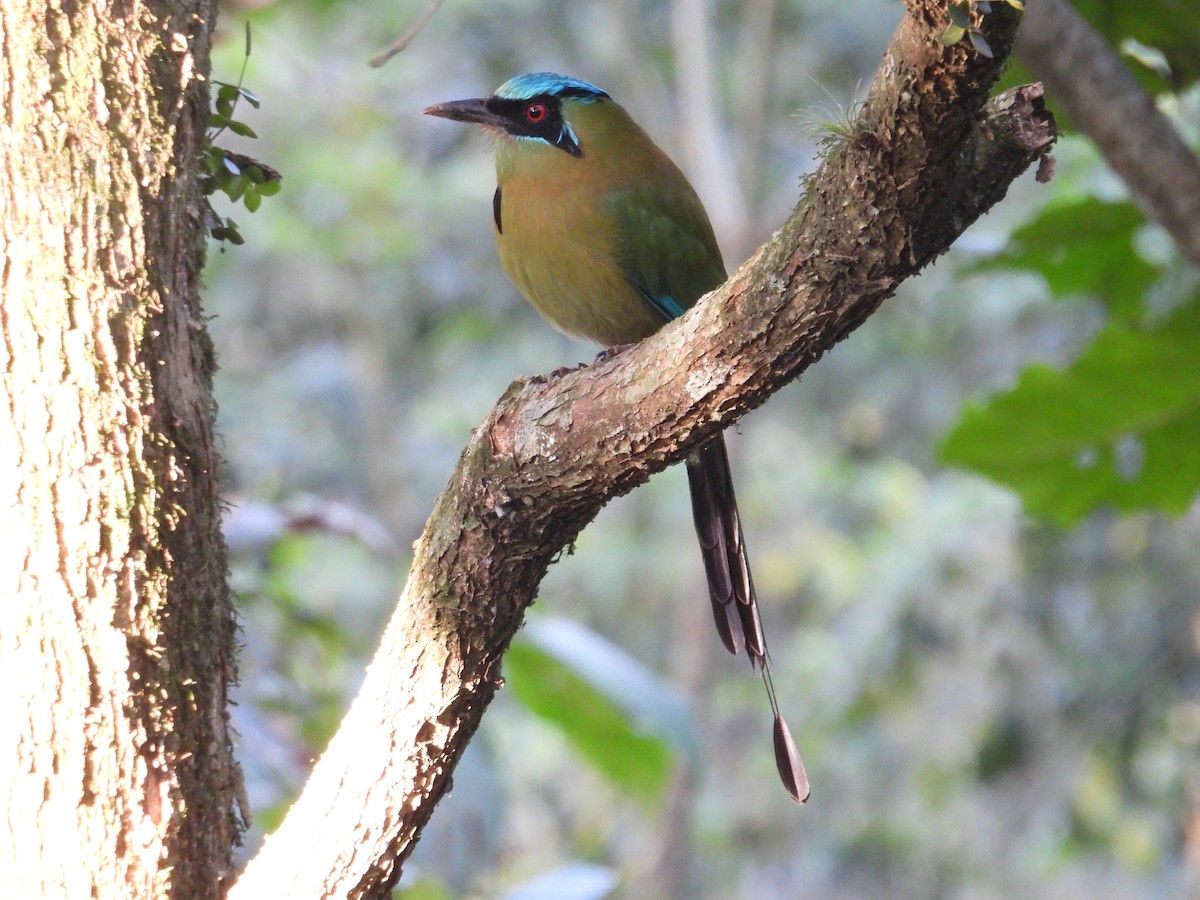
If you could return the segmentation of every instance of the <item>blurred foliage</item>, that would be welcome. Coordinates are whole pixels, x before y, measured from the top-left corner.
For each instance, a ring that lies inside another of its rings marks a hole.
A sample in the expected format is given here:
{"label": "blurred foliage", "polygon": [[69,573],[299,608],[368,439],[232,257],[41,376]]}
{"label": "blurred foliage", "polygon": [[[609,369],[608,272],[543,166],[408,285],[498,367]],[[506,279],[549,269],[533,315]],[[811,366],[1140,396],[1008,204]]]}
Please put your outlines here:
{"label": "blurred foliage", "polygon": [[1112,202],[1093,197],[1085,197],[1060,205],[1053,205],[1027,223],[1014,230],[1001,253],[975,266],[974,271],[1000,271],[1006,269],[1030,269],[1044,279],[1052,295],[1057,298],[1075,298],[1091,296],[1103,302],[1109,313],[1125,319],[1134,319],[1144,313],[1146,292],[1162,274],[1161,269],[1141,257],[1136,247],[1137,232],[1145,226],[1145,219],[1130,201]]}
{"label": "blurred foliage", "polygon": [[577,752],[621,789],[651,806],[662,801],[672,761],[672,749],[696,751],[692,726],[682,698],[666,683],[616,647],[572,622],[536,615],[505,656],[506,681],[515,698],[530,711],[560,728]]}
{"label": "blurred foliage", "polygon": [[[1200,735],[1200,669],[1197,664],[1200,514],[1077,512],[1072,530],[1028,519],[1011,493],[937,464],[933,447],[989,410],[1018,404],[986,441],[1080,421],[1066,405],[1095,346],[1139,347],[1188,325],[1195,282],[1082,139],[1064,141],[1050,186],[1026,179],[949,254],[729,438],[780,698],[813,781],[813,800],[797,810],[777,782],[762,688],[743,661],[725,656],[713,632],[682,472],[670,471],[608,506],[548,577],[497,695],[408,866],[401,897],[686,897],[1187,896],[1194,891]],[[294,2],[225,8],[215,72],[241,68],[243,20],[253,19],[256,45],[245,78],[264,102],[243,117],[290,186],[244,225],[245,246],[210,261],[207,303],[222,368],[216,382],[224,443],[234,584],[243,599],[242,683],[234,716],[256,822],[246,853],[284,810],[354,692],[404,578],[409,552],[470,431],[513,378],[590,358],[595,352],[546,328],[501,275],[491,235],[492,162],[486,139],[419,114],[429,102],[480,95],[522,70],[562,69],[605,86],[685,166],[712,212],[731,269],[784,219],[821,143],[804,122],[841,119],[873,74],[900,10],[891,0],[714,3],[707,67],[715,90],[719,181],[705,177],[680,111],[680,61],[683,3],[447,3],[407,50],[378,71],[365,65],[425,4]],[[616,771],[626,732],[647,740],[650,777]],[[645,677],[609,679],[599,634],[638,661]],[[1089,434],[1098,461],[1129,435],[1111,423]],[[1182,124],[1199,121],[1194,93],[1173,100]],[[653,785],[651,805],[621,781]],[[1161,424],[1141,422],[1143,449]]]}
{"label": "blurred foliage", "polygon": [[1151,328],[1137,328],[1120,321],[1111,321],[1067,368],[1061,370],[1037,363],[1026,368],[1013,389],[992,399],[985,407],[970,407],[942,445],[943,459],[972,467],[1018,490],[1028,510],[1069,526],[1104,504],[1128,513],[1148,507],[1179,515],[1189,508],[1200,485],[1200,313],[1199,296]]}
{"label": "blurred foliage", "polygon": [[1200,76],[1200,7],[1187,0],[1150,0],[1134,3],[1127,0],[1073,0],[1073,4],[1113,45],[1124,48],[1149,89],[1181,91],[1193,85]]}
{"label": "blurred foliage", "polygon": [[505,669],[508,684],[515,698],[534,713],[561,728],[581,757],[594,765],[618,786],[648,804],[661,799],[669,771],[670,753],[663,741],[637,732],[624,710],[550,655],[524,642],[515,642],[506,656]]}
{"label": "blurred foliage", "polygon": [[1109,320],[1065,367],[1036,363],[1024,369],[1014,386],[983,403],[972,403],[940,447],[943,462],[968,466],[1017,491],[1029,511],[1068,526],[1100,508],[1122,511],[1155,510],[1180,515],[1192,505],[1200,488],[1200,384],[1194,362],[1200,355],[1200,279],[1128,199],[1108,199],[1091,193],[1088,186],[1068,184],[1053,203],[1012,233],[1003,251],[975,268],[986,273],[1025,268],[1041,277],[1052,296],[1078,302],[1099,301]]}

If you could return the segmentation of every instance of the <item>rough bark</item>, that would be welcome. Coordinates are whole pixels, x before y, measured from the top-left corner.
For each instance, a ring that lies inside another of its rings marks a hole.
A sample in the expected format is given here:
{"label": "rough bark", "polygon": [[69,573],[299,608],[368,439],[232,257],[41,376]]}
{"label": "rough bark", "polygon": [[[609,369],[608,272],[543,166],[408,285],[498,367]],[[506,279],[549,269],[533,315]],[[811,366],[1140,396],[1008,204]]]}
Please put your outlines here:
{"label": "rough bark", "polygon": [[215,7],[207,0],[135,3],[43,5],[0,0],[0,245],[3,249],[0,316],[0,475],[4,536],[0,544],[0,677],[4,700],[0,804],[8,824],[0,841],[3,893],[12,897],[218,897],[241,826],[234,813],[241,778],[232,760],[226,709],[235,638],[219,521],[209,379],[213,367],[197,299],[204,250],[195,174],[209,106],[204,76]]}
{"label": "rough bark", "polygon": [[1036,85],[1014,90],[985,107],[986,94],[1010,48],[1018,17],[1008,6],[996,3],[983,26],[997,59],[982,59],[967,44],[946,48],[933,40],[945,25],[945,3],[911,1],[863,111],[844,145],[832,150],[791,219],[720,290],[660,333],[603,364],[554,379],[516,382],[474,433],[418,544],[407,584],[358,697],[285,821],[234,886],[230,897],[386,897],[434,805],[450,785],[451,771],[501,681],[500,660],[548,566],[610,498],[636,487],[789,382],[865,319],[900,283],[945,250],[963,229],[1002,197],[1011,181],[1051,146],[1055,129]]}
{"label": "rough bark", "polygon": [[1200,159],[1156,105],[1153,97],[1143,89],[1118,54],[1066,0],[1032,0],[1017,45],[1017,54],[1036,76],[1043,80],[1052,98],[1080,131],[1090,137],[1115,171],[1122,177],[1144,212],[1167,230],[1183,254],[1195,264],[1200,266]]}

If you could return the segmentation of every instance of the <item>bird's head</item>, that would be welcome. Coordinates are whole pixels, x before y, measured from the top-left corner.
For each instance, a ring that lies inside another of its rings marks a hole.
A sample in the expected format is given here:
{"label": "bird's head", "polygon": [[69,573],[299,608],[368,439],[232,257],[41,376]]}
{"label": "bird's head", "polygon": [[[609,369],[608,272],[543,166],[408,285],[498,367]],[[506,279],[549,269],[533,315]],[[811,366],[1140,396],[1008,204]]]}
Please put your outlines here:
{"label": "bird's head", "polygon": [[576,128],[572,128],[572,113],[581,106],[594,104],[609,100],[609,95],[589,82],[553,73],[537,72],[518,76],[508,81],[487,98],[462,100],[436,104],[425,109],[425,114],[481,125],[490,130],[518,141],[535,141],[557,148],[577,158],[583,154]]}

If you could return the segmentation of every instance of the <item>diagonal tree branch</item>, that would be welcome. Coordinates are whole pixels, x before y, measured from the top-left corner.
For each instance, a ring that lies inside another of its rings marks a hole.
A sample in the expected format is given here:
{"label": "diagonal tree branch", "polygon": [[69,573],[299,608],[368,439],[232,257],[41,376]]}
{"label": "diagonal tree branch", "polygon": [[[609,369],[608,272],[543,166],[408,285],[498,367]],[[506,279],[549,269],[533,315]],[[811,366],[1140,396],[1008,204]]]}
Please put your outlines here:
{"label": "diagonal tree branch", "polygon": [[500,661],[549,565],[611,497],[632,490],[792,380],[868,317],[899,284],[945,250],[969,224],[1002,198],[1013,179],[1049,150],[1056,132],[1036,85],[1014,89],[989,103],[986,95],[1011,47],[1018,19],[1009,6],[997,3],[982,25],[997,59],[982,59],[967,44],[945,48],[934,41],[946,24],[944,2],[911,0],[852,134],[828,156],[793,215],[763,247],[705,302],[646,341],[602,364],[551,380],[516,381],[474,432],[416,547],[407,585],[358,696],[298,801],[232,890],[231,897],[386,897],[500,682]]}
{"label": "diagonal tree branch", "polygon": [[1191,150],[1167,117],[1159,111],[1152,96],[1144,90],[1117,53],[1066,0],[1032,0],[1016,47],[1018,56],[1046,85],[1052,97],[1080,130],[1091,138],[1127,185],[1146,214],[1161,224],[1192,263],[1200,266],[1200,157]]}

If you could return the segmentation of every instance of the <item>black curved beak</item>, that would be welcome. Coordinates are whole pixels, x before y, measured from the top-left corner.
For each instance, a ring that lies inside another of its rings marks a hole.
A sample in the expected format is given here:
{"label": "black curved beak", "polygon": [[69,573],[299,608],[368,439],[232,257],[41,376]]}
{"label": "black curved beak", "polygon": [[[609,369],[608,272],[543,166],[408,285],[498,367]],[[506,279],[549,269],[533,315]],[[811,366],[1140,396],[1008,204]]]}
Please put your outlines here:
{"label": "black curved beak", "polygon": [[477,124],[492,128],[504,128],[505,120],[488,108],[486,99],[469,99],[442,103],[429,106],[423,112],[427,115],[435,116],[462,122]]}

